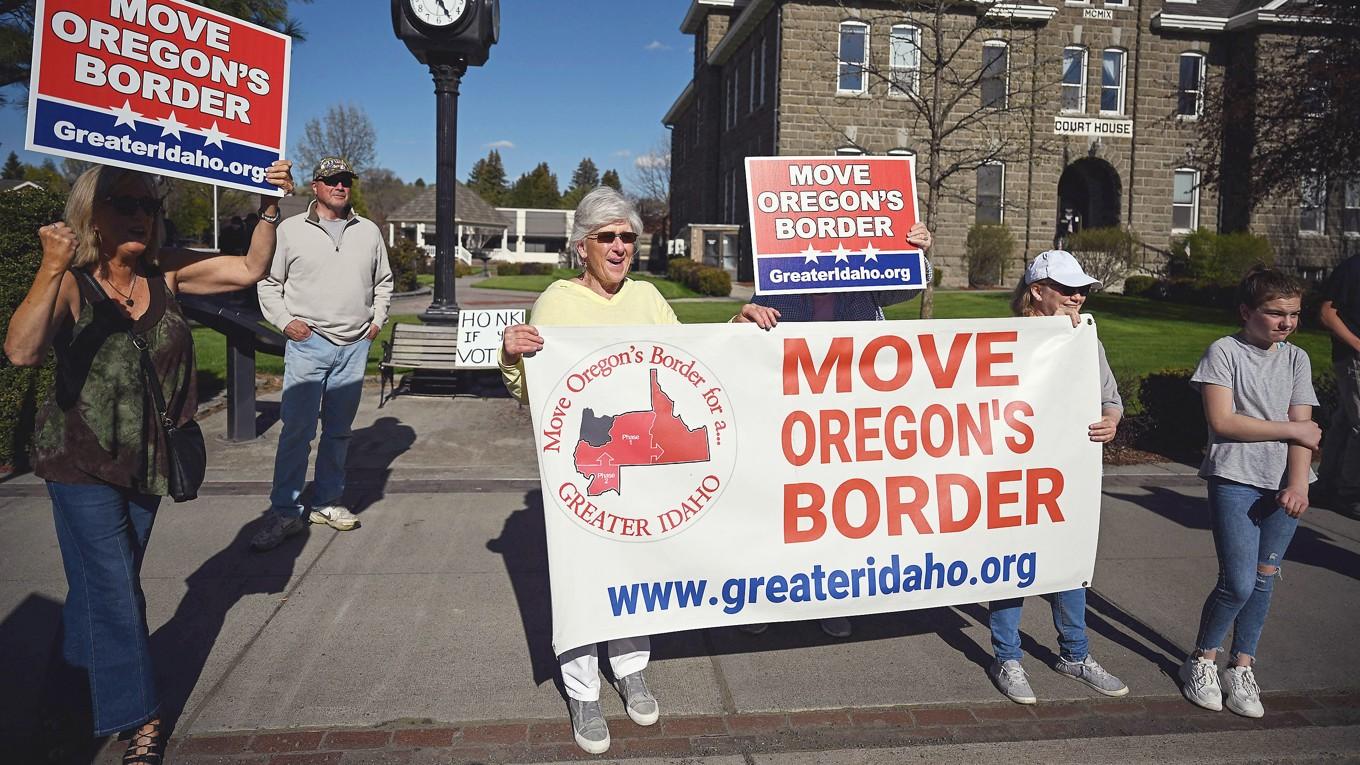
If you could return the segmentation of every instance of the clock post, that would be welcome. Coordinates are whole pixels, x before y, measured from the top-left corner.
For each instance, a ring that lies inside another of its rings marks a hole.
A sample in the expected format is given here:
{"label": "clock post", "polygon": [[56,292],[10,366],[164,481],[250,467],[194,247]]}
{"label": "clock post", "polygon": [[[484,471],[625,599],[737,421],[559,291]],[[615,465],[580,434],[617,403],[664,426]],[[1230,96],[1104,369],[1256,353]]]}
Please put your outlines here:
{"label": "clock post", "polygon": [[434,81],[436,100],[436,233],[435,282],[432,302],[420,318],[429,323],[455,323],[459,312],[455,291],[454,262],[457,253],[456,190],[457,101],[461,80],[469,65],[479,66],[485,63],[499,35],[499,0],[392,0],[392,15],[394,31],[421,63],[428,66]]}

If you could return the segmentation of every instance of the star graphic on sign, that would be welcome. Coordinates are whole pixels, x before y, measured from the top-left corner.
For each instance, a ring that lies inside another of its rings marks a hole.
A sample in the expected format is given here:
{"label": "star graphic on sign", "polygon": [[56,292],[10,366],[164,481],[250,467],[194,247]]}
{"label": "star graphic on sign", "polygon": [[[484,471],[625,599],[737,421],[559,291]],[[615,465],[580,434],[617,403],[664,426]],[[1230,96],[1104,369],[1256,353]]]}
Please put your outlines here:
{"label": "star graphic on sign", "polygon": [[818,262],[818,258],[821,253],[809,244],[808,248],[801,253],[805,256],[805,263],[811,263],[815,264]]}
{"label": "star graphic on sign", "polygon": [[877,262],[877,256],[880,251],[871,244],[873,243],[870,243],[864,248],[863,253],[865,257],[865,262]]}
{"label": "star graphic on sign", "polygon": [[216,121],[214,121],[211,127],[203,131],[205,139],[205,147],[209,145],[215,145],[220,148],[223,148],[222,141],[228,135],[219,129]]}
{"label": "star graphic on sign", "polygon": [[838,241],[836,249],[831,252],[835,255],[835,262],[839,262],[844,261],[848,263],[850,251],[845,248],[842,243]]}
{"label": "star graphic on sign", "polygon": [[121,108],[115,108],[111,110],[112,114],[116,117],[115,126],[126,125],[136,129],[136,119],[142,115],[133,110],[130,105],[130,101],[126,100]]}
{"label": "star graphic on sign", "polygon": [[178,139],[183,140],[180,131],[187,126],[178,121],[174,112],[172,110],[169,115],[160,121],[162,129],[162,138],[168,135],[173,135]]}

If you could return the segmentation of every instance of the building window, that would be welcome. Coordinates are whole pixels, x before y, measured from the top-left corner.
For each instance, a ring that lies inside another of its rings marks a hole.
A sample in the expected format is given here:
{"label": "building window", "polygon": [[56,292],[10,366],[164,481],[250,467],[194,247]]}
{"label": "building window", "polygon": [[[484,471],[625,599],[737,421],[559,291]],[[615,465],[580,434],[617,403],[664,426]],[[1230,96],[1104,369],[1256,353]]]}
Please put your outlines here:
{"label": "building window", "polygon": [[917,93],[919,85],[920,55],[919,43],[920,33],[918,27],[907,25],[898,25],[891,28],[890,43],[890,95],[902,96]]}
{"label": "building window", "polygon": [[729,71],[726,80],[726,127],[729,129],[735,126],[737,119],[737,71]]}
{"label": "building window", "polygon": [[1008,47],[1006,42],[997,40],[984,42],[980,82],[981,94],[981,105],[985,108],[1005,108],[1007,104],[1008,78]]}
{"label": "building window", "polygon": [[1304,233],[1312,233],[1321,234],[1325,232],[1326,181],[1324,177],[1320,175],[1305,177],[1301,183],[1301,192],[1299,222],[1299,232]]}
{"label": "building window", "polygon": [[1326,84],[1331,80],[1331,74],[1328,70],[1328,64],[1319,50],[1310,50],[1304,65],[1307,73],[1305,90],[1303,96],[1302,105],[1306,114],[1311,117],[1322,117],[1327,112],[1329,99],[1327,95]]}
{"label": "building window", "polygon": [[767,38],[762,37],[759,52],[759,104],[762,105],[766,102],[766,78],[767,44]]}
{"label": "building window", "polygon": [[1118,114],[1124,114],[1124,107],[1125,65],[1126,54],[1123,50],[1115,49],[1106,49],[1102,55],[1102,67],[1100,109],[1101,113]]}
{"label": "building window", "polygon": [[1108,7],[1128,8],[1129,4],[1129,0],[1104,0],[1104,6]]}
{"label": "building window", "polygon": [[1179,74],[1177,115],[1183,118],[1194,119],[1202,114],[1203,87],[1205,59],[1201,53],[1182,53],[1179,58]]}
{"label": "building window", "polygon": [[1172,232],[1193,232],[1198,226],[1199,188],[1199,172],[1193,169],[1184,168],[1175,170],[1173,184],[1172,213]]}
{"label": "building window", "polygon": [[838,92],[851,93],[865,93],[867,83],[868,43],[869,26],[860,22],[847,21],[840,24],[839,50],[838,59]]}
{"label": "building window", "polygon": [[836,148],[834,152],[836,156],[860,156],[865,154],[865,151],[860,147],[853,144],[847,144]]}
{"label": "building window", "polygon": [[1086,49],[1078,46],[1064,48],[1063,55],[1062,84],[1062,110],[1069,112],[1084,112],[1086,108],[1086,67],[1087,53]]}
{"label": "building window", "polygon": [[757,98],[757,49],[753,46],[750,56],[749,66],[750,70],[750,86],[748,94],[748,112],[754,111],[757,105],[756,96]]}
{"label": "building window", "polygon": [[1360,235],[1360,178],[1346,181],[1344,189],[1344,202],[1342,214],[1342,232],[1349,235]]}
{"label": "building window", "polygon": [[977,184],[975,223],[999,224],[1003,222],[1004,178],[1004,164],[994,163],[979,166],[976,171],[976,183]]}

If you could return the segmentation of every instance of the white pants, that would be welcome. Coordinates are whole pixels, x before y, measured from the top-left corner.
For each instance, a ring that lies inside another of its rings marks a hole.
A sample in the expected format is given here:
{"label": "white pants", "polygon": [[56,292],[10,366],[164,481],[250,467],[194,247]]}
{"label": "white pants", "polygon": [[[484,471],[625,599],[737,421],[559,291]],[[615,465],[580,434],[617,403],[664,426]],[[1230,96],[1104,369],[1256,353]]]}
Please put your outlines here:
{"label": "white pants", "polygon": [[[592,644],[577,648],[558,656],[564,685],[568,697],[580,701],[595,701],[599,699],[601,686],[598,668],[598,644]],[[650,636],[642,636],[607,641],[606,645],[614,677],[619,678],[644,670],[648,663],[650,654]]]}

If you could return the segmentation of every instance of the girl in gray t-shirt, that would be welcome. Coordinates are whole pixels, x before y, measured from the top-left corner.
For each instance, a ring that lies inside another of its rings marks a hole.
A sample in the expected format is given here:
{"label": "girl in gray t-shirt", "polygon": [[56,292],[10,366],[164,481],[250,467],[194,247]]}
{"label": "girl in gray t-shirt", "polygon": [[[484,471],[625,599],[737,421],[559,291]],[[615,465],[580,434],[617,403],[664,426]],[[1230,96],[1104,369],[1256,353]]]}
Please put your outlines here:
{"label": "girl in gray t-shirt", "polygon": [[[1237,334],[1219,339],[1207,349],[1190,381],[1201,393],[1210,438],[1200,475],[1207,479],[1212,531],[1219,560],[1219,576],[1202,609],[1195,650],[1180,669],[1183,694],[1194,704],[1216,711],[1224,707],[1247,717],[1261,717],[1264,712],[1253,670],[1257,645],[1268,611],[1274,581],[1301,514],[1307,509],[1311,458],[1322,434],[1310,415],[1317,401],[1311,382],[1311,364],[1305,351],[1285,341],[1298,327],[1303,287],[1293,278],[1275,270],[1259,268],[1248,274],[1238,289],[1242,328]],[[1232,656],[1226,668],[1218,672],[1215,658],[1229,628],[1233,628]]]}

